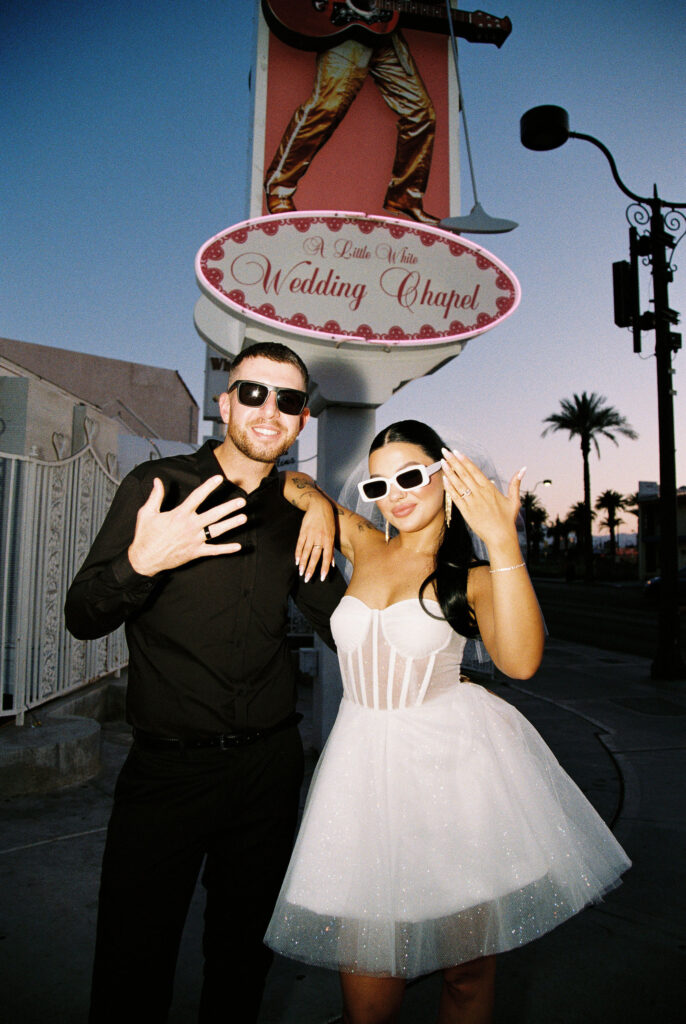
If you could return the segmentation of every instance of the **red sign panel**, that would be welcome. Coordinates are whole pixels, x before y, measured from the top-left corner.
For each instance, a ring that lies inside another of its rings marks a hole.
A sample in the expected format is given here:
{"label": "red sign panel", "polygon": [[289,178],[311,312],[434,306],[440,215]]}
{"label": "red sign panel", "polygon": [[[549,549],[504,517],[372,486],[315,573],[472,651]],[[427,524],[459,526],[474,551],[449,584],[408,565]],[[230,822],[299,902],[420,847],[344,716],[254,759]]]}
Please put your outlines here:
{"label": "red sign panel", "polygon": [[[270,31],[258,66],[265,69],[265,109],[256,109],[253,173],[260,175],[260,191],[269,198],[261,209],[253,204],[251,212],[280,213],[289,210],[349,209],[383,214],[387,202],[412,202],[438,218],[451,215],[459,205],[456,194],[450,202],[450,147],[456,162],[458,111],[455,92],[450,110],[448,36],[420,31],[391,32],[368,47],[363,39],[351,38],[341,28],[328,39],[329,48],[314,54],[288,45]],[[331,11],[315,11],[309,0],[299,3],[282,3],[276,6],[312,22],[329,23]],[[457,163],[452,167],[457,182]],[[293,205],[273,205],[284,201]]]}

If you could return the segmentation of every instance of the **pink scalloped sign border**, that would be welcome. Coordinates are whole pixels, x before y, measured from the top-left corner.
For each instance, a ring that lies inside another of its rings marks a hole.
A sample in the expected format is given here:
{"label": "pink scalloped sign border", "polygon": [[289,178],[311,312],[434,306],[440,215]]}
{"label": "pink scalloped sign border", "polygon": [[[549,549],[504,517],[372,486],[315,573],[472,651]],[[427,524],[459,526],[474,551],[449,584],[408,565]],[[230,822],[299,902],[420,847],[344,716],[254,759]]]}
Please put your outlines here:
{"label": "pink scalloped sign border", "polygon": [[339,342],[416,346],[468,339],[494,327],[515,312],[522,293],[516,277],[500,260],[477,244],[449,232],[396,219],[343,212],[320,211],[291,213],[252,219],[230,227],[205,243],[196,256],[196,276],[201,290],[213,301],[237,317],[285,332]]}

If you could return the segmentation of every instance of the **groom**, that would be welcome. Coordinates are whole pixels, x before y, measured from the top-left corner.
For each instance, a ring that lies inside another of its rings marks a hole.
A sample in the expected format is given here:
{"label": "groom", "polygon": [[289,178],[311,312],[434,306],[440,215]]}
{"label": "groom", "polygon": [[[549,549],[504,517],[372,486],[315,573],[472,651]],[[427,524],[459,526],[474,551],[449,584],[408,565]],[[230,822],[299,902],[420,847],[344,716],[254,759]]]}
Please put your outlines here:
{"label": "groom", "polygon": [[346,587],[338,572],[306,583],[299,577],[294,554],[302,514],[284,499],[275,464],[307,423],[308,370],[296,354],[284,345],[269,343],[250,346],[236,357],[219,407],[228,431],[223,442],[209,441],[197,452],[138,465],[121,484],[102,528],[68,593],[65,612],[68,629],[82,640],[103,636],[125,621],[130,655],[126,715],[133,728],[133,745],[117,783],[102,868],[90,1022],[164,1022],[168,1016],[180,938],[199,873],[205,890],[204,975],[199,1021],[246,1024],[256,1021],[271,955],[261,941],[291,852],[304,759],[295,710],[295,677],[287,645],[287,607],[290,594],[323,638],[332,645],[328,622]]}

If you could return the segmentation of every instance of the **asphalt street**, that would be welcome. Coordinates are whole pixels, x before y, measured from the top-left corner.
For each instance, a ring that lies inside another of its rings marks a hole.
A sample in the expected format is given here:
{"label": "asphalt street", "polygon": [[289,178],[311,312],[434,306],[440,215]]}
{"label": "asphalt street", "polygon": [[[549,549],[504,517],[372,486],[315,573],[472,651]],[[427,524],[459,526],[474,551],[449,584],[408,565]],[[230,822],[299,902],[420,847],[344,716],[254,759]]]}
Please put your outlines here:
{"label": "asphalt street", "polygon": [[[552,636],[538,675],[522,684],[496,678],[487,685],[520,709],[543,735],[560,761],[611,827],[634,862],[623,883],[598,906],[590,908],[541,939],[499,958],[495,1024],[669,1024],[682,1020],[686,966],[686,808],[683,797],[684,753],[686,746],[686,683],[655,684],[650,678],[649,659],[560,640]],[[79,1024],[86,1020],[100,862],[115,777],[130,744],[130,730],[121,722],[112,722],[103,728],[103,772],[98,778],[59,793],[6,799],[1,806],[0,875],[0,986],[3,1020],[11,1024]],[[328,1024],[339,1019],[340,1005],[337,975],[278,958],[269,977],[259,1024]],[[181,951],[170,1024],[189,1024],[195,1019],[201,976],[202,894],[198,890],[191,909]],[[441,979],[433,975],[408,987],[400,1024],[434,1023]],[[310,743],[311,690],[301,691],[302,726],[310,771],[317,760]],[[226,1024],[240,1024],[231,1017],[229,1000]]]}

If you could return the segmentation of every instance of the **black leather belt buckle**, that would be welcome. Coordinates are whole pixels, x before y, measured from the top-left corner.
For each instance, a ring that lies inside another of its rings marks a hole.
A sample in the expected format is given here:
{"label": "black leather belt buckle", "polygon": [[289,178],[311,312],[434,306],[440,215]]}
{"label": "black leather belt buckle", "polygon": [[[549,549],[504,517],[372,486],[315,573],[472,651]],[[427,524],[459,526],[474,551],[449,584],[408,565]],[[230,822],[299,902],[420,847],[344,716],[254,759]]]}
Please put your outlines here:
{"label": "black leather belt buckle", "polygon": [[251,743],[258,739],[261,734],[257,731],[250,733],[241,733],[222,734],[217,737],[217,746],[222,750],[244,745]]}
{"label": "black leather belt buckle", "polygon": [[136,741],[144,748],[159,750],[210,749],[226,750],[250,744],[298,723],[302,719],[302,715],[298,713],[293,713],[277,724],[263,729],[252,729],[241,732],[218,734],[207,738],[189,739],[183,739],[176,737],[167,737],[153,734],[134,728],[133,735]]}

